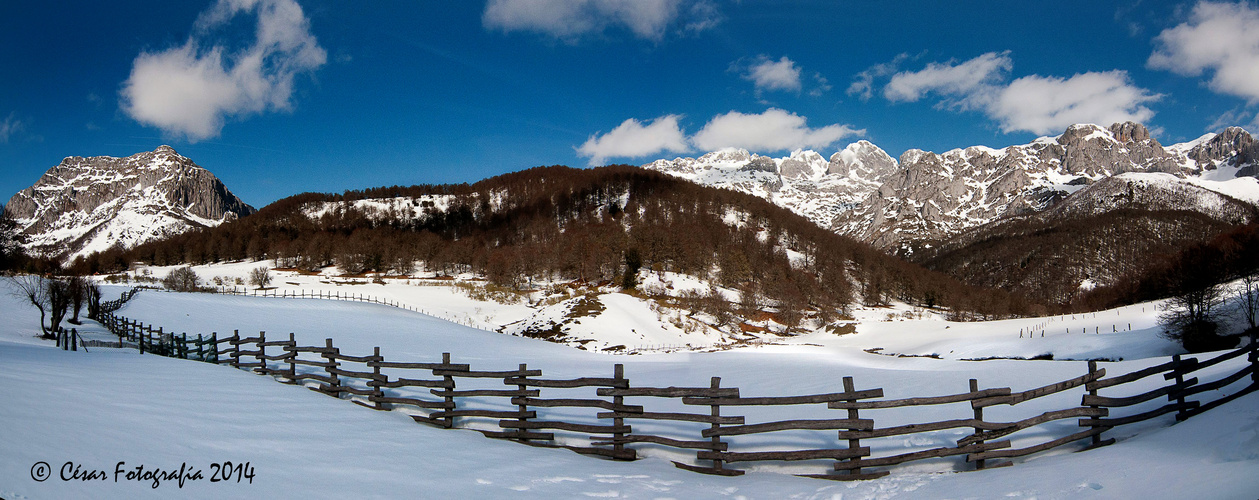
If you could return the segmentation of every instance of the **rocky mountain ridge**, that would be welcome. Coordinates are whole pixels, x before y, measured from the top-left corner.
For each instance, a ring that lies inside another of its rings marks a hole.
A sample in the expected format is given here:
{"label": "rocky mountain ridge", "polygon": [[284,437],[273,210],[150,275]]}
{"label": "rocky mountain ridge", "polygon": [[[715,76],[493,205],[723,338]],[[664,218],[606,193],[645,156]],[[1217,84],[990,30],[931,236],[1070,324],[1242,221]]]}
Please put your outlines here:
{"label": "rocky mountain ridge", "polygon": [[226,221],[253,213],[254,209],[232,194],[218,178],[168,146],[161,146],[153,151],[140,153],[124,158],[106,157],[68,157],[45,173],[34,185],[17,193],[10,198],[4,209],[17,221],[27,251],[45,256],[73,258],[104,250],[116,245],[127,247],[180,233],[193,228],[216,226]]}
{"label": "rocky mountain ridge", "polygon": [[[725,150],[693,158],[658,160],[642,167],[701,183],[751,193],[792,210],[835,232],[862,240],[890,252],[911,253],[917,247],[932,244],[1003,217],[1044,211],[1075,195],[1077,206],[1123,208],[1111,191],[1119,184],[1139,181],[1134,176],[1109,183],[1100,182],[1126,173],[1165,174],[1164,182],[1141,183],[1143,191],[1155,190],[1167,193],[1142,197],[1144,209],[1159,209],[1158,200],[1173,202],[1186,191],[1183,183],[1254,205],[1259,194],[1254,181],[1230,182],[1259,173],[1259,143],[1245,130],[1235,127],[1185,143],[1164,147],[1140,124],[1129,122],[1103,127],[1090,124],[1073,125],[1057,137],[1043,137],[1030,143],[998,149],[976,146],[935,153],[911,148],[896,159],[868,141],[859,141],[832,155],[828,161],[814,151],[797,151],[785,158],[770,158],[739,150]],[[1228,203],[1191,204],[1191,209],[1208,211]],[[1110,197],[1110,204],[1083,201],[1095,195]],[[1235,210],[1221,217],[1238,217]]]}

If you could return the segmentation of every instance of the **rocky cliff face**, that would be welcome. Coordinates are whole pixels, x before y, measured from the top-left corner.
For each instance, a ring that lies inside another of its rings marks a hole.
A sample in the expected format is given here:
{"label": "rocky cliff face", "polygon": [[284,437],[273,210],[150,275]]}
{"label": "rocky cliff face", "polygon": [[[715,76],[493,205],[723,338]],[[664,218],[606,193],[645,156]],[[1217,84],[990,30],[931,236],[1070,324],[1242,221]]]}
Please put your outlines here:
{"label": "rocky cliff face", "polygon": [[126,158],[100,157],[69,157],[45,173],[34,185],[15,194],[5,206],[18,223],[28,251],[50,256],[74,257],[104,250],[116,245],[125,247],[176,234],[192,228],[214,226],[235,218],[253,213],[254,209],[232,194],[217,177],[166,145],[151,152],[140,153]]}
{"label": "rocky cliff face", "polygon": [[868,141],[859,141],[834,154],[828,159],[813,151],[798,151],[787,157],[778,159],[753,154],[741,149],[729,149],[707,154],[697,158],[679,158],[672,160],[658,160],[643,167],[705,184],[753,194],[795,211],[824,227],[830,227],[833,220],[857,206],[897,170],[897,161]]}
{"label": "rocky cliff face", "polygon": [[[1253,183],[1238,186],[1228,180],[1258,173],[1259,145],[1249,133],[1236,127],[1186,143],[1163,147],[1140,123],[1117,123],[1107,128],[1088,124],[1071,126],[1060,136],[1000,149],[977,146],[937,153],[913,149],[894,159],[870,142],[860,141],[833,155],[827,163],[813,151],[799,151],[786,158],[770,159],[739,150],[709,154],[696,159],[659,160],[643,167],[705,183],[756,194],[801,214],[823,226],[891,252],[911,252],[914,247],[931,244],[1007,216],[1042,212],[1075,195],[1088,199],[1090,189],[1114,189],[1117,184],[1098,182],[1126,173],[1165,174],[1160,183],[1199,182],[1200,189],[1159,189],[1158,193],[1215,191],[1254,204],[1247,193],[1258,193]],[[1142,206],[1127,207],[1110,203],[1108,207],[1156,210],[1182,209],[1174,197],[1137,197]],[[1229,205],[1213,202],[1188,205],[1200,210]],[[1239,218],[1237,210],[1229,207],[1226,218]],[[778,170],[766,168],[771,159]],[[1080,206],[1101,206],[1080,201]]]}

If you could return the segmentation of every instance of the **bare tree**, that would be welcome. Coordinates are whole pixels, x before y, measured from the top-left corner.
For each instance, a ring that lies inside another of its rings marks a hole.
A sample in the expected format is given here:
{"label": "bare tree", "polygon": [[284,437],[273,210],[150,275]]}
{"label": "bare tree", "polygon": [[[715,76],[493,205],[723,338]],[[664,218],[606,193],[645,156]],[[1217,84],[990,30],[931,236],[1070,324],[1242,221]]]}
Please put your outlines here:
{"label": "bare tree", "polygon": [[6,276],[5,280],[14,296],[24,300],[39,310],[40,314],[40,324],[41,334],[46,338],[53,338],[45,326],[47,312],[50,307],[45,280],[42,276],[32,275],[17,275],[15,276]]}
{"label": "bare tree", "polygon": [[173,270],[163,281],[163,285],[168,289],[179,292],[195,292],[200,291],[200,279],[190,267],[186,266]]}
{"label": "bare tree", "polygon": [[95,282],[89,281],[85,287],[85,294],[87,298],[88,314],[89,319],[97,320],[101,311],[101,287]]}
{"label": "bare tree", "polygon": [[1250,329],[1255,329],[1259,318],[1259,274],[1250,274],[1241,277],[1242,288],[1235,293],[1238,304],[1238,310],[1241,315],[1248,323]]}
{"label": "bare tree", "polygon": [[1189,352],[1201,352],[1217,348],[1221,342],[1217,334],[1218,326],[1215,309],[1220,304],[1223,293],[1221,287],[1216,284],[1209,284],[1184,290],[1174,295],[1167,300],[1159,317],[1159,322],[1164,328],[1163,337],[1180,342]]}
{"label": "bare tree", "polygon": [[271,283],[272,279],[267,266],[260,266],[250,271],[248,275],[248,282],[260,289],[264,288]]}
{"label": "bare tree", "polygon": [[69,281],[61,279],[48,279],[44,281],[47,293],[49,308],[49,333],[56,335],[62,321],[68,313],[73,300],[72,286]]}
{"label": "bare tree", "polygon": [[67,281],[70,297],[70,305],[72,308],[72,317],[68,322],[75,325],[81,324],[79,316],[83,306],[88,297],[88,290],[89,280],[81,276],[72,276]]}
{"label": "bare tree", "polygon": [[69,309],[71,301],[69,284],[65,280],[50,279],[35,275],[16,275],[3,278],[8,284],[12,294],[35,307],[40,313],[40,325],[41,333],[44,338],[55,338],[56,331]]}

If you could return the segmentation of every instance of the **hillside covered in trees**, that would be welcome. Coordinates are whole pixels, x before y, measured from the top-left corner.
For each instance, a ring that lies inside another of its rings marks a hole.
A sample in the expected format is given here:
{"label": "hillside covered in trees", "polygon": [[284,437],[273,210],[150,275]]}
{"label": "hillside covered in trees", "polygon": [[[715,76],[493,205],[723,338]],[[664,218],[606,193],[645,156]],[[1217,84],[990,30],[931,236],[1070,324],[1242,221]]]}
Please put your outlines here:
{"label": "hillside covered in trees", "polygon": [[1019,293],[1035,301],[1065,306],[1071,304],[1082,306],[1094,300],[1085,298],[1093,288],[1110,286],[1156,271],[1161,262],[1191,248],[1205,244],[1218,235],[1239,227],[1199,213],[1186,211],[1116,210],[1101,214],[1076,218],[1046,219],[1034,217],[1016,217],[1004,219],[950,239],[934,247],[921,249],[908,256],[910,260],[976,286],[997,287]]}
{"label": "hillside covered in trees", "polygon": [[967,286],[953,278],[886,255],[854,240],[836,235],[787,210],[750,195],[699,185],[628,165],[579,170],[554,165],[503,175],[473,184],[379,188],[335,194],[303,194],[280,200],[236,221],[127,249],[115,248],[75,262],[80,272],[118,272],[134,261],[155,265],[194,264],[247,259],[275,259],[279,266],[314,271],[334,265],[349,274],[375,272],[402,276],[421,270],[446,274],[475,273],[498,285],[524,290],[541,282],[573,281],[616,284],[630,289],[640,268],[692,275],[740,293],[738,307],[745,312],[771,308],[789,324],[793,316],[842,314],[851,304],[879,305],[895,300],[925,307],[948,307],[958,319],[992,318],[1042,311],[1016,296],[996,289]]}

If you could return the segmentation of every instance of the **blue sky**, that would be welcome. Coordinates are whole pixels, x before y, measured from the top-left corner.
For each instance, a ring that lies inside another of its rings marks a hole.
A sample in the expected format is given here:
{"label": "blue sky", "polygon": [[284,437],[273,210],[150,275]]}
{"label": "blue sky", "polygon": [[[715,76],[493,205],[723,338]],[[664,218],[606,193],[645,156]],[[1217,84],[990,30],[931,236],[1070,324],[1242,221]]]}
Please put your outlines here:
{"label": "blue sky", "polygon": [[1145,122],[1165,145],[1191,139],[1231,124],[1256,129],[1259,98],[1259,6],[1243,2],[1045,2],[606,0],[370,1],[221,0],[215,1],[3,2],[0,12],[0,200],[27,186],[66,156],[128,156],[166,143],[216,174],[245,201],[258,207],[301,191],[333,192],[386,185],[465,182],[540,165],[638,164],[730,146],[778,156],[803,147],[828,155],[859,139],[868,139],[896,156],[911,148],[939,151],[979,144],[998,148],[1060,133],[1068,123],[1133,120]]}

